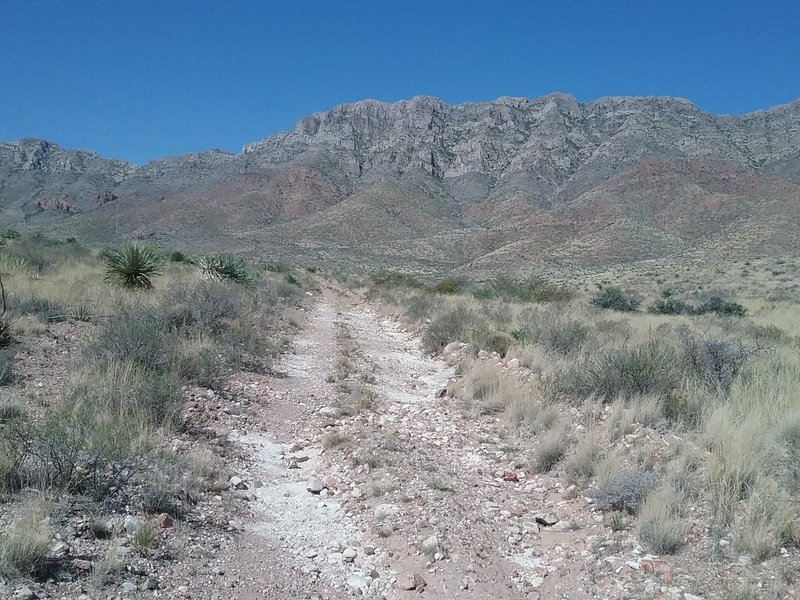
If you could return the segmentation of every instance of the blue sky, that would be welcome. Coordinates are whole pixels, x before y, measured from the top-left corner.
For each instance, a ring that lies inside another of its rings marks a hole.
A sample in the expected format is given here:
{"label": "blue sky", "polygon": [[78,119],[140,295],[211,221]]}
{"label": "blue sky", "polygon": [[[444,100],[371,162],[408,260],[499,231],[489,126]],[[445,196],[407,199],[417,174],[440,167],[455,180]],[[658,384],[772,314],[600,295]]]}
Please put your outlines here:
{"label": "blue sky", "polygon": [[153,158],[216,147],[237,152],[243,144],[289,128],[303,115],[367,97],[390,101],[420,95],[434,95],[449,102],[482,101],[505,95],[535,97],[555,91],[572,93],[582,102],[606,95],[671,95],[685,97],[710,112],[740,114],[800,98],[800,3],[796,0],[606,0],[602,1],[526,0],[445,1],[383,0],[184,1],[180,0],[86,1],[4,0],[0,28],[0,141],[40,136],[70,148],[91,148],[102,154],[141,163]]}

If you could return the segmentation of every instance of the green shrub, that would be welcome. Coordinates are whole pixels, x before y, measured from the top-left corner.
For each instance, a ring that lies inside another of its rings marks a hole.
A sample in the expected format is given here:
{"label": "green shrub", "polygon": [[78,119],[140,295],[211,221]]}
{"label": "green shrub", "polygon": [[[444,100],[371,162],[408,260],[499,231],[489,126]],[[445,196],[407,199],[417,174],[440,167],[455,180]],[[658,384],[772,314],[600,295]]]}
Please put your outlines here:
{"label": "green shrub", "polygon": [[639,510],[639,536],[642,542],[653,552],[657,554],[675,554],[685,543],[685,531],[680,514],[680,507],[682,500],[679,494],[667,487],[655,491],[648,495]]}
{"label": "green shrub", "polygon": [[183,378],[197,385],[208,388],[216,388],[223,382],[225,371],[224,358],[220,356],[221,351],[212,339],[200,337],[181,340],[174,352],[174,364],[177,371]]}
{"label": "green shrub", "polygon": [[19,239],[21,236],[20,232],[12,228],[7,228],[0,236],[3,239],[8,240],[15,239]]}
{"label": "green shrub", "polygon": [[106,269],[105,279],[109,283],[123,287],[134,289],[153,289],[153,278],[162,274],[162,262],[157,252],[153,248],[135,243],[128,243],[119,250],[110,251],[105,259]]}
{"label": "green shrub", "polygon": [[716,296],[712,296],[709,300],[695,309],[693,313],[698,314],[714,313],[721,316],[736,316],[740,317],[746,315],[747,309],[743,305],[733,302],[726,301]]}
{"label": "green shrub", "polygon": [[590,303],[605,309],[609,309],[624,312],[633,312],[637,310],[640,303],[637,299],[621,290],[620,288],[612,286],[606,286],[597,293],[590,301]]}
{"label": "green shrub", "polygon": [[4,316],[0,316],[0,349],[6,348],[15,342],[15,338],[11,324]]}
{"label": "green shrub", "polygon": [[240,287],[230,285],[222,281],[206,280],[191,284],[179,283],[166,290],[162,304],[167,320],[178,329],[193,327],[200,333],[209,332],[217,335],[230,321],[243,317],[246,304],[245,295]]}
{"label": "green shrub", "polygon": [[448,295],[460,294],[464,287],[464,282],[461,280],[453,278],[449,278],[443,280],[428,288],[428,291],[435,294]]}
{"label": "green shrub", "polygon": [[284,279],[288,284],[297,286],[301,284],[299,280],[294,274],[290,272],[286,272],[284,275]]}
{"label": "green shrub", "polygon": [[588,339],[590,330],[588,326],[581,322],[576,320],[549,315],[536,314],[527,318],[523,325],[512,332],[513,337],[522,344],[534,344],[539,345],[550,351],[566,356],[581,347]]}
{"label": "green shrub", "polygon": [[405,302],[405,314],[415,322],[420,323],[431,317],[433,315],[440,304],[440,301],[428,295],[422,294],[412,296]]}
{"label": "green shrub", "polygon": [[404,287],[415,289],[422,289],[426,286],[420,281],[411,275],[396,271],[383,270],[371,275],[370,279],[373,284],[377,286]]}
{"label": "green shrub", "polygon": [[738,339],[714,338],[686,331],[682,336],[683,361],[689,372],[703,383],[712,388],[728,393],[733,383],[745,367],[757,353],[756,349],[750,348]]}
{"label": "green shrub", "polygon": [[658,485],[658,477],[653,471],[647,470],[623,471],[610,479],[608,483],[597,488],[588,491],[587,496],[594,499],[598,506],[603,510],[624,511],[630,514],[635,513],[648,493]]}
{"label": "green shrub", "polygon": [[41,505],[30,504],[14,522],[5,534],[0,537],[0,575],[8,579],[32,577],[35,569],[44,562],[48,555],[52,533],[48,515]]}
{"label": "green shrub", "polygon": [[566,302],[571,300],[575,295],[565,287],[553,284],[542,278],[535,277],[525,280],[517,280],[504,276],[499,276],[473,291],[473,296],[477,299],[491,299],[498,298],[506,301],[533,302],[545,303],[550,302]]}
{"label": "green shrub", "polygon": [[505,357],[512,344],[514,343],[514,338],[507,333],[495,331],[483,335],[477,340],[477,344],[480,349],[490,352],[497,352],[501,357]]}
{"label": "green shrub", "polygon": [[12,296],[9,301],[14,314],[33,316],[43,321],[49,321],[56,320],[60,318],[66,318],[68,310],[54,301],[28,293],[21,296]]}
{"label": "green shrub", "polygon": [[461,306],[440,315],[432,321],[423,335],[423,346],[426,352],[433,353],[438,353],[449,343],[455,341],[464,341],[480,322],[478,315],[473,311]]}
{"label": "green shrub", "polygon": [[252,285],[253,279],[247,268],[245,262],[240,258],[228,255],[213,255],[202,257],[199,262],[199,265],[204,277],[211,279],[222,279],[231,281],[246,286]]}
{"label": "green shrub", "polygon": [[55,488],[71,493],[84,494],[96,499],[103,499],[120,492],[135,475],[145,469],[151,459],[152,440],[143,424],[130,414],[119,414],[105,408],[92,401],[67,401],[35,425],[19,433],[26,437],[26,455],[22,468],[29,485],[40,485],[42,489]]}
{"label": "green shrub", "polygon": [[129,362],[154,372],[165,372],[168,368],[168,352],[171,341],[169,325],[163,312],[156,307],[138,304],[130,304],[122,307],[115,316],[106,321],[84,348],[83,355],[86,360],[99,362],[110,361]]}
{"label": "green shrub", "polygon": [[694,308],[689,304],[678,299],[670,297],[657,299],[655,303],[648,308],[648,312],[654,314],[673,315],[694,314]]}
{"label": "green shrub", "polygon": [[672,348],[655,340],[651,340],[630,348],[613,349],[602,352],[595,359],[590,359],[583,372],[577,371],[573,377],[573,383],[576,391],[585,395],[593,394],[608,400],[621,396],[627,396],[668,393],[678,385],[680,375],[675,368],[677,358]]}
{"label": "green shrub", "polygon": [[554,468],[563,457],[572,441],[568,431],[565,427],[557,427],[545,434],[541,439],[539,444],[534,454],[533,464],[536,471],[540,473],[548,472]]}
{"label": "green shrub", "polygon": [[177,250],[173,250],[168,254],[168,258],[170,262],[184,263],[190,263],[192,262],[189,256],[187,256],[184,252]]}
{"label": "green shrub", "polygon": [[0,386],[12,385],[16,380],[15,369],[15,356],[13,352],[7,349],[0,350]]}

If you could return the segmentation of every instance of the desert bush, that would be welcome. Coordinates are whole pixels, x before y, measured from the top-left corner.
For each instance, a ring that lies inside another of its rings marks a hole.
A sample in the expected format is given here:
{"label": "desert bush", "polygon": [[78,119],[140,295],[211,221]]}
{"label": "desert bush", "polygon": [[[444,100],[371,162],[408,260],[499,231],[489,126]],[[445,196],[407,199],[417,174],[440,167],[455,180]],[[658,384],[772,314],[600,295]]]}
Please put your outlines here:
{"label": "desert bush", "polygon": [[734,316],[741,317],[746,315],[747,311],[746,307],[734,302],[724,300],[717,296],[712,296],[709,300],[694,309],[694,314],[699,314],[714,313],[721,316]]}
{"label": "desert bush", "polygon": [[444,295],[454,295],[462,292],[465,286],[465,282],[463,280],[452,278],[447,278],[429,287],[428,290],[430,293]]}
{"label": "desert bush", "polygon": [[405,302],[405,314],[413,321],[419,323],[423,322],[434,315],[440,304],[440,300],[434,298],[428,295],[412,295]]}
{"label": "desert bush", "polygon": [[16,340],[11,323],[4,315],[0,315],[0,349],[6,348],[13,344]]}
{"label": "desert bush", "polygon": [[370,276],[371,283],[377,286],[402,287],[416,289],[424,289],[426,286],[420,281],[412,275],[398,271],[384,270]]}
{"label": "desert bush", "polygon": [[9,298],[9,304],[13,313],[20,315],[28,315],[33,316],[43,321],[49,321],[61,317],[65,317],[68,310],[56,302],[50,299],[40,297],[32,293],[27,293],[19,296],[14,295]]}
{"label": "desert bush", "polygon": [[631,514],[635,513],[648,493],[658,485],[659,477],[651,470],[626,470],[614,476],[605,484],[590,490],[587,495],[595,500],[598,506],[603,510],[611,510],[624,511]]}
{"label": "desert bush", "polygon": [[205,256],[200,259],[198,263],[204,277],[208,279],[217,279],[230,281],[246,286],[252,284],[252,278],[243,259],[229,255],[218,254],[218,255]]}
{"label": "desert bush", "polygon": [[569,302],[574,296],[573,292],[562,286],[555,285],[542,278],[535,277],[525,280],[517,280],[504,276],[500,276],[475,289],[472,295],[477,299],[501,299],[508,302],[514,301],[523,302],[537,302],[541,303],[554,302]]}
{"label": "desert bush", "polygon": [[648,308],[648,312],[653,314],[672,315],[694,314],[694,307],[685,302],[673,297],[663,297],[658,299]]}
{"label": "desert bush", "polygon": [[51,541],[52,530],[46,505],[41,501],[32,501],[26,505],[19,516],[11,525],[7,532],[0,537],[0,575],[6,578],[11,579],[20,577],[27,578],[32,576],[36,568],[44,562],[47,557]]}
{"label": "desert bush", "polygon": [[147,290],[153,288],[153,279],[162,274],[162,261],[156,249],[136,243],[128,243],[120,249],[110,251],[105,261],[106,273],[105,278],[108,283],[127,288]]}
{"label": "desert bush", "polygon": [[637,310],[640,304],[639,300],[617,287],[611,286],[606,286],[596,293],[589,302],[601,308],[614,310],[622,312],[633,312]]}
{"label": "desert bush", "polygon": [[639,525],[639,536],[642,542],[653,552],[657,554],[672,554],[678,551],[686,542],[686,534],[680,514],[680,508],[683,500],[680,494],[667,486],[649,493],[639,509],[638,517]]}
{"label": "desert bush", "polygon": [[159,426],[173,421],[180,407],[181,399],[180,389],[181,381],[178,375],[171,370],[160,372],[153,372],[132,361],[116,360],[112,358],[87,364],[73,375],[72,381],[67,391],[68,398],[76,403],[93,404],[102,409],[115,411],[115,414],[128,416],[132,421],[141,422],[154,426]]}
{"label": "desert bush", "polygon": [[522,325],[512,332],[513,337],[522,344],[535,344],[543,346],[547,350],[566,356],[581,347],[588,339],[590,330],[587,325],[577,320],[568,318],[560,318],[554,315],[546,314],[529,315]]}
{"label": "desert bush", "polygon": [[168,253],[168,258],[170,262],[185,263],[190,263],[191,261],[190,257],[183,252],[178,250],[173,250]]}
{"label": "desert bush", "polygon": [[171,325],[178,328],[188,328],[194,326],[201,333],[208,332],[215,334],[223,330],[227,323],[242,316],[247,304],[245,297],[240,288],[223,283],[222,281],[201,281],[193,284],[179,283],[172,286],[165,291],[162,303],[163,311]]}
{"label": "desert bush", "polygon": [[602,457],[602,447],[599,436],[594,432],[588,432],[580,441],[575,448],[574,452],[565,459],[563,465],[563,471],[568,482],[583,486],[589,483],[594,476],[598,466]]}
{"label": "desert bush", "polygon": [[152,437],[147,428],[128,415],[121,415],[88,402],[84,403],[65,402],[62,406],[48,414],[33,427],[22,430],[16,435],[25,435],[25,458],[21,469],[27,484],[43,489],[56,488],[71,493],[83,494],[99,500],[117,493],[138,473],[147,467],[153,446]]}
{"label": "desert bush", "polygon": [[168,352],[171,340],[169,325],[164,313],[156,307],[137,303],[123,305],[113,317],[108,320],[100,327],[95,336],[83,349],[84,360],[101,362],[112,361],[135,364],[153,372],[162,373],[168,370]]}
{"label": "desert bush", "polygon": [[535,470],[540,473],[548,472],[554,468],[563,457],[572,441],[571,435],[567,428],[562,426],[554,428],[541,437],[539,444],[535,450],[532,463]]}
{"label": "desert bush", "polygon": [[514,338],[505,332],[493,331],[482,335],[475,341],[477,345],[481,350],[485,350],[489,352],[497,352],[501,357],[505,357],[509,349],[514,342]]}
{"label": "desert bush", "polygon": [[574,390],[585,395],[593,394],[608,400],[620,396],[625,397],[650,394],[666,394],[678,384],[680,374],[675,371],[676,356],[671,347],[656,340],[650,340],[628,348],[612,349],[600,353],[597,357],[589,359],[583,370],[574,373],[572,380],[566,383]]}
{"label": "desert bush", "polygon": [[757,353],[757,349],[746,346],[742,340],[727,338],[714,338],[687,331],[681,335],[682,343],[683,361],[689,372],[703,383],[711,387],[728,393],[733,383],[745,367]]}
{"label": "desert bush", "polygon": [[462,306],[460,306],[442,314],[433,320],[424,332],[422,341],[425,351],[431,353],[438,353],[449,343],[455,341],[465,341],[480,322],[478,315],[473,311]]}
{"label": "desert bush", "polygon": [[224,379],[225,370],[225,359],[221,354],[221,350],[211,338],[200,336],[180,339],[172,351],[172,364],[178,375],[186,380],[203,387],[210,388],[217,388]]}
{"label": "desert bush", "polygon": [[12,385],[16,381],[15,368],[15,363],[16,359],[14,353],[8,349],[0,349],[0,386]]}
{"label": "desert bush", "polygon": [[464,377],[464,392],[467,399],[479,402],[486,400],[499,390],[501,383],[500,375],[497,369],[493,365],[483,362],[476,362],[466,373]]}
{"label": "desert bush", "polygon": [[780,490],[773,480],[761,477],[750,491],[747,499],[739,509],[734,517],[733,528],[734,540],[738,548],[750,555],[757,561],[763,561],[778,553],[783,546],[796,545],[798,540],[791,540],[791,530],[793,522],[796,517],[792,498]]}

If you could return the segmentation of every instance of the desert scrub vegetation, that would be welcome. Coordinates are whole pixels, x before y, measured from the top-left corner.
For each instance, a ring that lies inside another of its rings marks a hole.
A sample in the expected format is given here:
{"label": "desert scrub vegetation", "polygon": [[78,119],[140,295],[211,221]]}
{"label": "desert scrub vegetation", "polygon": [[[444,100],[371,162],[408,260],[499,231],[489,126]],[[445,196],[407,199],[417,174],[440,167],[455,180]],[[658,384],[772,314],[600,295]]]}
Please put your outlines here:
{"label": "desert scrub vegetation", "polygon": [[[194,436],[184,406],[185,395],[197,387],[217,389],[237,370],[267,371],[273,355],[285,345],[280,333],[283,311],[300,300],[301,286],[285,282],[282,274],[264,273],[249,279],[246,286],[232,277],[205,277],[201,267],[188,260],[171,260],[159,251],[135,244],[104,251],[85,249],[76,241],[59,242],[38,237],[17,236],[2,239],[0,261],[10,269],[2,274],[10,336],[0,354],[0,383],[5,386],[0,408],[0,508],[6,515],[0,531],[0,576],[11,578],[37,577],[37,567],[49,556],[53,526],[67,514],[85,514],[88,519],[109,511],[166,513],[177,519],[188,515],[199,494],[226,489],[211,457],[201,459],[170,443],[177,431]],[[56,339],[64,339],[68,331],[71,343],[60,346],[67,362],[53,366],[59,382],[47,390],[46,400],[35,401],[18,382],[16,354],[36,357]],[[30,494],[59,498],[69,509],[43,517],[41,509],[28,509]],[[116,533],[108,532],[110,544]]]}
{"label": "desert scrub vegetation", "polygon": [[718,292],[699,293],[683,301],[671,292],[655,298],[646,312],[639,309],[647,297],[606,285],[596,293],[568,295],[554,303],[529,302],[535,297],[517,293],[507,279],[499,278],[479,288],[467,286],[461,293],[438,296],[433,302],[424,288],[383,290],[374,294],[421,331],[425,351],[439,354],[456,367],[459,378],[447,388],[476,419],[504,416],[510,428],[530,440],[529,468],[561,478],[591,499],[596,510],[625,515],[625,525],[649,551],[661,554],[682,552],[686,545],[698,543],[696,530],[690,535],[685,519],[700,519],[712,539],[727,541],[718,554],[734,560],[742,553],[760,562],[800,543],[800,380],[800,306],[786,302],[731,302]]}

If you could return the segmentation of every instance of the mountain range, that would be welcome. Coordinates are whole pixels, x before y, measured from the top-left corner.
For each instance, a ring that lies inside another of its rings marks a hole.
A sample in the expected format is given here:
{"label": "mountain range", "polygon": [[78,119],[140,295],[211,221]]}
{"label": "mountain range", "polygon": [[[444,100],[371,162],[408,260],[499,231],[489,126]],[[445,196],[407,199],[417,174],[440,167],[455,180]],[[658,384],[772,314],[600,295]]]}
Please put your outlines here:
{"label": "mountain range", "polygon": [[452,105],[427,96],[393,103],[364,100],[301,118],[291,130],[247,145],[237,154],[214,150],[157,160],[140,166],[36,139],[0,143],[0,223],[105,241],[134,238],[193,251],[234,251],[305,264],[345,264],[364,268],[408,267],[439,272],[536,272],[554,269],[593,269],[654,259],[679,259],[685,255],[722,257],[798,253],[800,234],[800,101],[740,116],[707,114],[686,100],[666,97],[608,97],[584,104],[563,93],[532,99],[503,97],[489,102]]}

